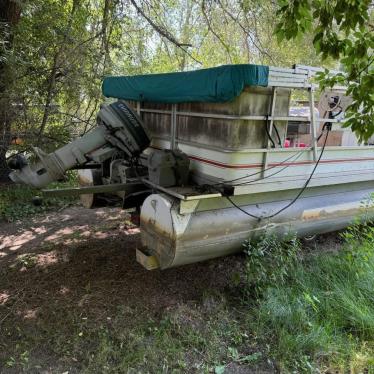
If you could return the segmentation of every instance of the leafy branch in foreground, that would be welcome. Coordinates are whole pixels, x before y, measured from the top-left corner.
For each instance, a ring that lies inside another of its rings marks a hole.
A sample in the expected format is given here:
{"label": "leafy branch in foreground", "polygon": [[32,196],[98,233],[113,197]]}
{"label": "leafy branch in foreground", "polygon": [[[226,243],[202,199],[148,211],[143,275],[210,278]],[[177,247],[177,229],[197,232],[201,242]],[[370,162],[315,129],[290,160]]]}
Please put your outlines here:
{"label": "leafy branch in foreground", "polygon": [[312,32],[314,36],[313,42],[315,50],[325,59],[329,57],[339,60],[344,73],[331,78],[328,71],[318,77],[322,88],[331,87],[336,84],[347,86],[347,94],[351,95],[353,101],[347,111],[347,126],[351,126],[352,130],[355,131],[361,141],[367,141],[374,133],[374,38],[373,7],[370,0],[294,0],[290,1],[278,0],[279,6],[278,15],[280,19],[276,29],[276,33],[279,39],[292,39],[306,33]]}

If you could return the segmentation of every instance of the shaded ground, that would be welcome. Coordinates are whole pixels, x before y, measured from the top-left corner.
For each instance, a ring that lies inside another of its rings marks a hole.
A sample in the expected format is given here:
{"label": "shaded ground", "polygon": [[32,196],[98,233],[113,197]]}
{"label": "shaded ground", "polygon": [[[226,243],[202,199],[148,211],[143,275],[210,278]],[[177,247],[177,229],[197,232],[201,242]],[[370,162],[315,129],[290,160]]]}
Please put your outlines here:
{"label": "shaded ground", "polygon": [[[202,373],[206,372],[229,373],[276,373],[276,365],[266,358],[266,353],[256,345],[256,337],[246,330],[245,314],[240,309],[240,293],[234,283],[244,266],[243,255],[238,255],[162,271],[147,271],[136,262],[135,250],[140,241],[139,231],[131,225],[125,212],[117,208],[106,208],[91,210],[76,206],[13,224],[0,223],[0,373],[101,373],[105,372],[144,373]],[[323,247],[334,249],[339,247],[339,239],[332,235],[319,237],[306,243],[310,251]]]}
{"label": "shaded ground", "polygon": [[[20,371],[53,373],[66,372],[79,372],[85,368],[90,368],[90,359],[86,357],[88,352],[101,350],[97,342],[100,331],[106,334],[115,329],[131,335],[131,328],[146,323],[160,323],[166,315],[177,316],[177,324],[186,325],[202,319],[194,311],[198,310],[201,301],[206,309],[197,313],[212,312],[216,307],[214,299],[205,296],[211,293],[216,295],[228,288],[232,277],[242,266],[241,255],[164,271],[147,271],[135,261],[135,249],[139,242],[139,231],[126,220],[126,214],[118,208],[90,210],[80,207],[72,207],[61,211],[14,224],[0,224],[0,372],[16,372]],[[226,372],[254,372],[233,362],[226,367]],[[197,368],[180,371],[201,372]]]}
{"label": "shaded ground", "polygon": [[[26,287],[21,287],[31,297],[41,288],[62,301],[74,301],[78,304],[91,302],[100,307],[101,301],[112,293],[116,300],[125,300],[127,304],[140,304],[146,308],[152,308],[155,312],[159,309],[198,297],[202,289],[213,287],[218,290],[226,286],[231,274],[240,264],[235,256],[227,259],[162,271],[147,271],[135,260],[135,250],[140,241],[138,229],[133,227],[126,219],[126,214],[119,208],[90,210],[80,207],[74,207],[36,219],[28,223],[4,224],[0,230],[0,258],[1,274],[7,273],[10,287],[8,301],[13,299],[12,292],[27,280]],[[37,308],[44,307],[36,302],[33,306]],[[90,288],[90,297],[85,291]],[[31,301],[27,296],[29,306]]]}

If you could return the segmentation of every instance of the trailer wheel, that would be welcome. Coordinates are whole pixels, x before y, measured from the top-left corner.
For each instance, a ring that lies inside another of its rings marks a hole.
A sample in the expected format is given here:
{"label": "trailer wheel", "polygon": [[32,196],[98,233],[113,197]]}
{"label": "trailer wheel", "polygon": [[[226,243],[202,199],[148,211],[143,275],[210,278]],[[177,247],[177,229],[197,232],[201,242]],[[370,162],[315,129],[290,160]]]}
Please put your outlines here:
{"label": "trailer wheel", "polygon": [[[101,184],[101,170],[93,169],[79,169],[78,172],[78,182],[80,187],[87,186],[93,186]],[[82,204],[85,208],[93,208],[98,206],[98,194],[93,193],[91,194],[84,194],[80,195],[80,199]]]}

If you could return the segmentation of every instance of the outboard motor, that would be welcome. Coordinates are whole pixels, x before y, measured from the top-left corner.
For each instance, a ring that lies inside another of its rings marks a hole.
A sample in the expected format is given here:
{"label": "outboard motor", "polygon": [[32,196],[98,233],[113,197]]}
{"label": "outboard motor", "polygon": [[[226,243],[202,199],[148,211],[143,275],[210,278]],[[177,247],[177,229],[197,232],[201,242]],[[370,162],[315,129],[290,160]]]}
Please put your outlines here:
{"label": "outboard motor", "polygon": [[97,122],[98,126],[81,137],[51,153],[47,154],[37,147],[33,148],[35,153],[38,157],[39,161],[32,165],[27,164],[24,160],[10,163],[10,167],[16,169],[10,175],[11,180],[15,182],[20,182],[37,188],[41,188],[54,181],[61,179],[67,170],[80,165],[83,165],[90,161],[101,163],[119,153],[125,158],[130,159],[139,156],[141,152],[149,146],[150,140],[142,125],[140,118],[122,101],[118,101],[109,105],[103,105],[100,110],[97,116]]}

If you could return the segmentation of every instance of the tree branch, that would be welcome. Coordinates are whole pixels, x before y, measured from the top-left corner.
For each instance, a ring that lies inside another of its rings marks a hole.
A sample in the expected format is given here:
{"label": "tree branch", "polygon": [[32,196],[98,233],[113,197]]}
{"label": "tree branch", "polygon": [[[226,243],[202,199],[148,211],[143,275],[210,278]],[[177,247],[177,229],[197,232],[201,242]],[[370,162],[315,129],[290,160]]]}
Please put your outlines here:
{"label": "tree branch", "polygon": [[206,15],[205,6],[205,0],[203,0],[201,4],[201,7],[202,13],[207,23],[207,26],[209,30],[217,39],[222,45],[225,49],[229,58],[230,62],[231,64],[232,62],[232,60],[230,50],[228,46],[223,40],[214,30],[211,25],[210,21],[207,14]]}
{"label": "tree branch", "polygon": [[202,65],[202,62],[193,57],[190,52],[189,52],[183,47],[187,47],[191,46],[191,44],[181,43],[175,39],[175,38],[169,31],[162,27],[158,25],[148,16],[145,13],[138,5],[135,0],[130,0],[132,4],[137,11],[149,24],[158,34],[165,38],[177,47],[181,49],[183,51],[192,59],[196,62]]}
{"label": "tree branch", "polygon": [[251,34],[241,23],[237,17],[236,17],[230,12],[225,8],[220,0],[218,0],[218,2],[222,10],[236,23],[237,23],[244,33],[252,42],[255,47],[261,54],[266,55],[273,63],[273,59],[271,55],[265,50],[259,46]]}

